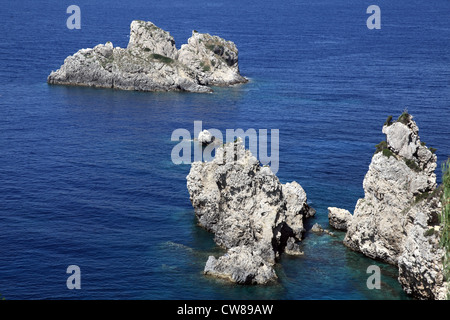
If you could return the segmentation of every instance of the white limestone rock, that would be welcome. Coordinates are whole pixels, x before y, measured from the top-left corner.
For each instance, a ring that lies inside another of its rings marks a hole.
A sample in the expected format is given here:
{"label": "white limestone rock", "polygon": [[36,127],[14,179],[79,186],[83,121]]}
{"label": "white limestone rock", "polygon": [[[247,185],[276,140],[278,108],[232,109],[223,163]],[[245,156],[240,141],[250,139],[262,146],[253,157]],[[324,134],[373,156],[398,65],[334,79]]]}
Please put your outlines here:
{"label": "white limestone rock", "polygon": [[169,32],[162,30],[151,22],[147,22],[138,20],[134,20],[131,24],[130,29],[130,34],[129,43],[127,47],[129,49],[137,49],[140,51],[147,51],[167,57],[176,60],[178,55],[178,51],[175,45],[175,41]]}
{"label": "white limestone rock", "polygon": [[199,82],[204,85],[211,85],[218,86],[248,82],[245,78],[240,75],[238,63],[238,50],[235,44],[231,41],[227,41],[217,36],[212,36],[208,34],[193,31],[191,38],[188,39],[188,43],[182,45],[179,51],[179,61],[188,66],[198,75]]}
{"label": "white limestone rock", "polygon": [[[261,167],[260,163],[242,144],[242,140],[238,139],[235,143],[228,143],[218,148],[214,160],[210,162],[194,162],[187,178],[187,187],[190,194],[190,198],[200,225],[215,234],[215,243],[229,250],[238,247],[244,247],[265,262],[261,267],[268,266],[272,267],[281,253],[302,254],[298,245],[304,232],[303,219],[310,210],[307,203],[306,194],[299,184],[294,182],[284,186],[268,167]],[[234,259],[219,259],[222,265],[230,262]],[[218,274],[211,271],[212,267],[208,269],[208,274]],[[226,268],[222,266],[219,273],[223,273]],[[259,268],[257,263],[249,265]],[[256,279],[256,283],[265,283]],[[226,267],[234,268],[232,264]],[[254,269],[253,273],[259,272]]]}
{"label": "white limestone rock", "polygon": [[444,278],[443,265],[444,250],[440,245],[441,229],[439,221],[439,216],[442,210],[442,205],[440,201],[441,192],[437,192],[435,195],[423,200],[416,204],[409,210],[408,215],[404,222],[405,223],[406,237],[403,246],[402,252],[398,259],[399,275],[399,281],[405,291],[416,298],[421,299],[446,300],[449,284]]}
{"label": "white limestone rock", "polygon": [[226,279],[239,284],[266,284],[276,280],[277,276],[271,264],[266,261],[256,252],[254,252],[252,248],[247,246],[238,246],[230,249],[227,253],[217,259],[213,256],[209,257],[205,265],[204,274]]}
{"label": "white limestone rock", "polygon": [[397,122],[385,125],[382,130],[386,135],[385,149],[374,155],[363,183],[364,198],[358,200],[344,240],[345,245],[374,259],[380,260],[399,266],[399,281],[406,292],[419,299],[446,299],[449,286],[443,275],[443,249],[438,245],[441,232],[438,217],[441,211],[441,206],[439,192],[436,188],[436,176],[434,172],[437,158],[420,140],[417,126],[410,115],[404,112]]}
{"label": "white limestone rock", "polygon": [[365,195],[363,199],[359,199],[356,205],[351,224],[348,228],[344,243],[354,250],[359,251],[372,258],[381,260],[396,265],[401,252],[406,233],[402,222],[407,214],[407,209],[416,196],[426,192],[432,192],[436,187],[436,177],[434,173],[436,165],[436,156],[429,151],[430,156],[428,162],[424,163],[417,155],[418,148],[427,148],[421,145],[420,140],[417,134],[418,128],[410,116],[407,125],[397,122],[389,126],[384,126],[383,130],[387,138],[387,146],[389,153],[379,152],[374,155],[363,183]]}
{"label": "white limestone rock", "polygon": [[345,231],[347,230],[348,226],[351,222],[352,218],[352,214],[347,210],[334,207],[329,207],[328,210],[328,214],[329,224],[335,229]]}
{"label": "white limestone rock", "polygon": [[199,143],[203,144],[201,145],[206,145],[210,144],[215,141],[215,137],[207,130],[204,130],[200,132],[197,139]]}
{"label": "white limestone rock", "polygon": [[[237,64],[237,48],[235,52],[236,64],[227,69],[218,66],[207,72],[209,78],[215,81],[203,81],[205,74],[194,67],[196,56],[179,61],[179,52],[176,48],[174,39],[168,32],[160,29],[151,22],[136,20],[131,23],[129,44],[126,49],[118,47],[114,48],[111,42],[98,45],[92,49],[82,49],[73,55],[66,58],[63,65],[56,71],[52,71],[46,80],[50,84],[73,85],[143,91],[183,91],[205,93],[213,91],[206,85],[215,84],[230,85],[248,81],[239,75]],[[228,42],[218,37],[219,42],[227,43]],[[193,63],[193,66],[182,62]],[[238,72],[232,77],[232,72]]]}

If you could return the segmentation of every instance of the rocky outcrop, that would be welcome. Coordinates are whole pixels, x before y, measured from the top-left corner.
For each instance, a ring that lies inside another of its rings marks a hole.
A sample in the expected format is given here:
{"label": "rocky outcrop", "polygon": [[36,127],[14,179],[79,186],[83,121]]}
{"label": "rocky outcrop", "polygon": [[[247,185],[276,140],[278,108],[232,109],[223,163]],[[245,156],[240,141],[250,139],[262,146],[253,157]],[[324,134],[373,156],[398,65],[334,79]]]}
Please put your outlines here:
{"label": "rocky outcrop", "polygon": [[397,264],[398,258],[402,252],[402,248],[405,237],[405,227],[403,222],[407,214],[406,208],[410,207],[415,198],[425,193],[432,192],[436,187],[436,177],[434,173],[436,166],[436,156],[425,146],[420,142],[417,125],[408,114],[408,120],[403,123],[398,121],[393,124],[384,126],[383,131],[386,135],[387,140],[379,145],[377,152],[373,157],[363,183],[365,195],[363,199],[359,199],[356,205],[351,224],[348,228],[344,243],[354,250],[359,251],[372,258],[381,260],[393,264]]}
{"label": "rocky outcrop", "polygon": [[238,283],[262,284],[275,280],[276,276],[273,266],[282,253],[293,254],[302,254],[299,245],[304,232],[303,219],[315,213],[308,205],[305,190],[296,182],[282,184],[269,167],[261,167],[260,163],[242,144],[242,140],[238,139],[233,143],[227,143],[217,149],[215,159],[210,162],[194,162],[187,178],[187,186],[195,213],[201,226],[214,233],[216,243],[227,250],[227,254],[218,258],[210,257],[204,271],[207,274],[225,278]]}
{"label": "rocky outcrop", "polygon": [[420,299],[437,299],[442,300],[446,299],[449,285],[444,278],[443,267],[444,250],[440,244],[441,227],[439,221],[439,216],[442,212],[442,208],[440,200],[441,196],[441,192],[435,192],[433,195],[413,205],[409,210],[405,223],[406,236],[402,248],[402,252],[398,259],[399,275],[398,279],[406,293]]}
{"label": "rocky outcrop", "polygon": [[334,207],[329,207],[328,210],[328,215],[329,223],[333,228],[338,230],[345,231],[347,230],[348,226],[351,222],[352,218],[352,214],[347,210]]}
{"label": "rocky outcrop", "polygon": [[263,259],[259,253],[255,252],[253,248],[244,245],[242,246],[234,247],[228,250],[227,254],[216,259],[214,256],[210,256],[207,261],[204,270],[205,274],[225,279],[240,284],[265,284],[277,278],[276,274],[272,266],[272,264]]}
{"label": "rocky outcrop", "polygon": [[334,234],[328,230],[324,229],[320,224],[316,223],[315,223],[310,230],[310,231],[318,234],[322,234],[325,233],[331,236],[334,236]]}
{"label": "rocky outcrop", "polygon": [[200,132],[197,139],[199,143],[203,144],[201,145],[206,145],[210,144],[215,141],[215,137],[207,130],[204,130]]}
{"label": "rocky outcrop", "polygon": [[219,37],[193,31],[192,37],[188,39],[188,43],[181,46],[179,53],[178,60],[185,65],[189,66],[197,75],[198,82],[203,85],[209,85],[220,86],[246,82],[246,79],[240,75],[238,63],[238,50],[236,46],[233,42],[225,40]]}
{"label": "rocky outcrop", "polygon": [[399,266],[399,280],[405,291],[420,299],[442,299],[445,295],[447,285],[443,278],[443,251],[440,247],[438,239],[440,234],[438,217],[441,205],[436,187],[436,176],[434,172],[437,158],[420,140],[417,125],[409,114],[403,113],[395,123],[387,122],[382,129],[387,139],[378,145],[363,183],[365,197],[358,200],[351,220],[347,224],[347,232],[343,243],[348,247],[369,257]]}
{"label": "rocky outcrop", "polygon": [[175,45],[175,40],[170,34],[170,33],[159,28],[150,22],[135,20],[130,24],[130,36],[127,48],[129,50],[135,50],[137,53],[142,51],[149,52],[163,56],[171,59],[176,60],[178,56],[178,51]]}
{"label": "rocky outcrop", "polygon": [[127,48],[113,47],[112,43],[101,44],[91,49],[83,49],[65,59],[64,64],[56,71],[51,72],[46,81],[50,84],[73,85],[143,91],[171,91],[212,92],[208,85],[231,85],[248,81],[239,74],[238,59],[238,51],[234,43],[215,36],[194,32],[187,45],[183,45],[180,51],[176,49],[174,38],[168,32],[161,29],[150,22],[136,20],[131,23],[130,30],[130,39]]}

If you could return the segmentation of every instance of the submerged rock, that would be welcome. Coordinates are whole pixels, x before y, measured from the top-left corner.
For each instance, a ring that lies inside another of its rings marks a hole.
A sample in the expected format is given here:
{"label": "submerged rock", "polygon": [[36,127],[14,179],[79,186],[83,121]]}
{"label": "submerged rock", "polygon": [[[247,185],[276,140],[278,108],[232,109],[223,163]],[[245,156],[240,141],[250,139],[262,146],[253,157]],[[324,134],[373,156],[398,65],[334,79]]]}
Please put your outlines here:
{"label": "submerged rock", "polygon": [[318,234],[322,234],[325,233],[329,235],[333,236],[335,235],[331,232],[323,228],[320,224],[316,223],[315,223],[310,230],[310,231]]}
{"label": "submerged rock", "polygon": [[[430,195],[436,194],[436,177],[435,172],[437,157],[422,143],[418,135],[418,128],[411,115],[404,113],[396,122],[384,124],[383,131],[386,135],[386,140],[379,144],[363,182],[364,198],[358,200],[351,221],[347,220],[347,232],[343,243],[353,250],[361,252],[367,256],[399,266],[399,280],[406,292],[422,299],[442,299],[447,286],[443,279],[443,266],[442,262],[443,252],[438,243],[439,231],[437,215],[440,209],[439,198],[423,201]],[[336,215],[329,221],[336,220]]]}
{"label": "submerged rock", "polygon": [[243,245],[231,248],[227,253],[217,259],[213,256],[209,257],[205,266],[204,271],[205,274],[223,278],[239,284],[265,284],[270,282],[277,278],[277,276],[271,264],[264,260],[258,253],[254,251],[254,248]]}
{"label": "submerged rock", "polygon": [[233,143],[228,143],[218,148],[214,160],[210,162],[194,162],[187,178],[187,187],[190,194],[190,198],[200,225],[215,234],[215,242],[229,251],[226,255],[217,259],[210,256],[204,273],[226,278],[239,283],[263,284],[276,279],[273,266],[281,253],[292,254],[301,254],[299,244],[304,233],[303,220],[310,212],[305,191],[295,182],[283,185],[268,167],[261,167],[260,162],[241,144],[243,140],[239,139]]}
{"label": "submerged rock", "polygon": [[[151,22],[136,20],[131,23],[129,44],[126,49],[114,47],[111,42],[98,45],[92,49],[81,49],[72,56],[67,57],[59,70],[51,72],[46,81],[51,84],[73,85],[143,91],[171,91],[212,92],[208,85],[229,85],[248,82],[239,74],[238,59],[238,51],[234,43],[215,36],[194,32],[188,43],[179,50],[176,49],[175,42],[170,33],[159,28]],[[214,49],[210,51],[210,42],[224,48],[222,54],[216,53]],[[210,39],[204,44],[202,40]]]}

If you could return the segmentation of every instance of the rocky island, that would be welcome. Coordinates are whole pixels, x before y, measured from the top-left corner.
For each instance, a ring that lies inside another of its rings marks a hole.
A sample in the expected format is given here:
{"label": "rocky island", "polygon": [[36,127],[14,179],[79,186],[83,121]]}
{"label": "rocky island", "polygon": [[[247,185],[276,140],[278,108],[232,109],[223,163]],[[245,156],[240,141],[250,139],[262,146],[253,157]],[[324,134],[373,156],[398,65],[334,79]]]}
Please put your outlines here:
{"label": "rocky island", "polygon": [[127,48],[114,47],[112,43],[100,44],[92,48],[80,50],[73,55],[66,58],[63,65],[56,71],[52,71],[46,80],[49,84],[72,85],[142,91],[182,91],[203,93],[212,91],[211,86],[228,86],[249,81],[240,75],[238,63],[238,50],[234,43],[206,33],[200,33],[194,30],[187,44],[183,44],[178,51],[176,47],[174,39],[169,32],[162,30],[151,22],[136,20],[131,23],[130,30],[130,38]]}
{"label": "rocky island", "polygon": [[227,279],[238,284],[265,284],[278,279],[273,267],[281,254],[302,255],[299,245],[304,232],[303,220],[315,214],[314,210],[308,206],[306,193],[297,182],[282,184],[269,167],[262,167],[259,161],[243,146],[241,138],[218,147],[214,160],[210,162],[193,162],[187,180],[187,186],[199,225],[215,234],[215,243],[227,250],[226,254],[220,257],[209,256],[204,269],[204,274]]}
{"label": "rocky island", "polygon": [[443,187],[437,187],[435,170],[437,159],[433,148],[428,148],[420,139],[417,125],[412,116],[405,112],[394,123],[390,116],[382,128],[387,139],[376,146],[376,150],[363,183],[365,197],[358,200],[353,215],[346,211],[335,208],[329,208],[330,225],[342,230],[347,230],[343,243],[353,250],[358,251],[371,258],[383,261],[399,267],[399,281],[406,292],[419,299],[447,299],[448,281],[444,276],[444,259],[448,252],[448,248],[443,247],[441,240],[444,228],[448,229],[448,225],[443,225],[441,220]]}
{"label": "rocky island", "polygon": [[[418,127],[412,116],[405,112],[395,122],[390,116],[381,130],[387,138],[376,146],[376,150],[363,183],[365,197],[358,200],[353,214],[346,210],[334,207],[328,207],[329,224],[335,229],[346,231],[344,242],[346,246],[371,258],[398,266],[400,284],[407,293],[418,299],[448,299],[450,213],[450,170],[446,168],[443,185],[437,186],[435,170],[437,166],[435,151],[420,140]],[[241,138],[231,143],[226,143],[217,148],[214,160],[210,162],[193,162],[187,179],[187,186],[199,225],[215,234],[215,242],[227,251],[221,257],[209,256],[204,269],[205,274],[226,279],[239,284],[265,284],[278,279],[273,267],[282,254],[301,255],[300,243],[305,231],[303,224],[305,219],[314,215],[316,211],[307,204],[306,193],[297,182],[282,184],[269,167],[261,166],[260,162],[243,146]],[[212,141],[209,132],[202,132],[197,142],[206,145]],[[309,231],[334,235],[316,223]]]}

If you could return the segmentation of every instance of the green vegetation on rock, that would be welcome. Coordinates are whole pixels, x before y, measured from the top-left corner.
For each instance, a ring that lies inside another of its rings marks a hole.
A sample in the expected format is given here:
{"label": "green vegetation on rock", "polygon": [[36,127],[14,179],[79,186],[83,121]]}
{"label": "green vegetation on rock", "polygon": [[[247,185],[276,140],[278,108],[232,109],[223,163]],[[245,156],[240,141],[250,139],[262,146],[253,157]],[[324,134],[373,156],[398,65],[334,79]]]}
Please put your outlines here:
{"label": "green vegetation on rock", "polygon": [[201,68],[202,66],[202,71],[205,72],[207,72],[211,70],[211,67],[207,62],[203,61],[200,64]]}
{"label": "green vegetation on rock", "polygon": [[[432,147],[427,148],[434,154],[436,153],[437,149]],[[426,145],[426,143],[422,141],[421,140],[420,145],[425,147]]]}
{"label": "green vegetation on rock", "polygon": [[383,149],[382,154],[383,152],[383,155],[389,158],[392,156],[394,156],[394,154],[390,149],[386,148],[387,149]]}
{"label": "green vegetation on rock", "polygon": [[383,151],[383,150],[388,148],[387,142],[384,140],[382,141],[374,147],[376,147],[376,149],[375,153],[378,153]]}
{"label": "green vegetation on rock", "polygon": [[428,193],[430,192],[424,192],[420,194],[418,194],[415,198],[415,202],[417,203],[423,200],[428,198],[430,194]]}
{"label": "green vegetation on rock", "polygon": [[205,44],[205,47],[220,57],[222,56],[225,51],[225,49],[224,45],[217,41],[211,40],[207,44]]}
{"label": "green vegetation on rock", "polygon": [[434,235],[435,231],[435,229],[433,228],[432,228],[428,229],[428,230],[424,232],[424,236],[427,237]]}
{"label": "green vegetation on rock", "polygon": [[169,64],[173,62],[174,60],[170,58],[159,54],[154,53],[150,56],[152,56],[152,58],[160,61],[164,63]]}
{"label": "green vegetation on rock", "polygon": [[397,122],[404,123],[402,124],[407,125],[411,119],[411,115],[406,111],[404,111],[399,117],[397,120]]}
{"label": "green vegetation on rock", "polygon": [[411,159],[407,159],[405,158],[403,159],[406,165],[411,169],[416,172],[420,172],[421,170],[417,163],[413,160]]}
{"label": "green vegetation on rock", "polygon": [[386,126],[388,126],[392,125],[392,120],[393,116],[391,115],[390,114],[384,124]]}
{"label": "green vegetation on rock", "polygon": [[382,152],[383,155],[389,158],[389,157],[394,156],[394,154],[388,147],[388,145],[386,141],[382,141],[374,147],[376,147],[375,155],[377,153]]}

